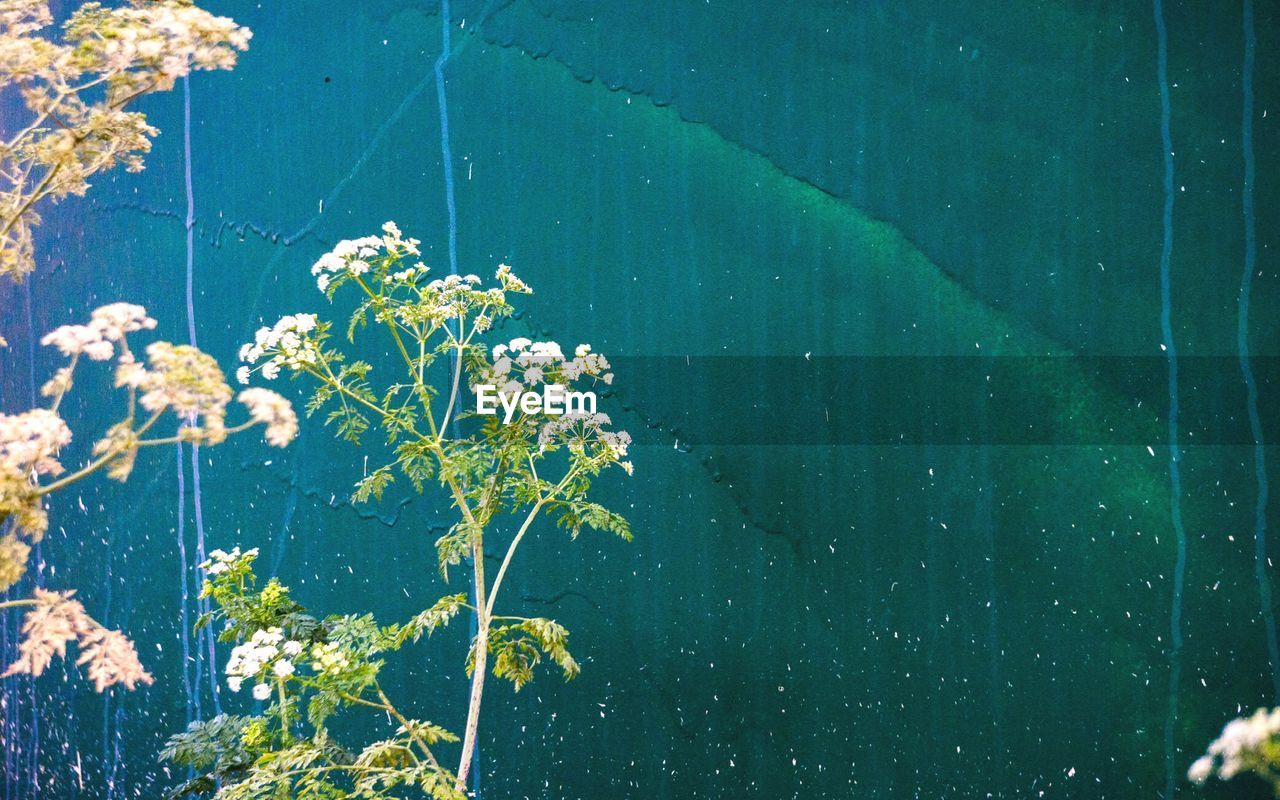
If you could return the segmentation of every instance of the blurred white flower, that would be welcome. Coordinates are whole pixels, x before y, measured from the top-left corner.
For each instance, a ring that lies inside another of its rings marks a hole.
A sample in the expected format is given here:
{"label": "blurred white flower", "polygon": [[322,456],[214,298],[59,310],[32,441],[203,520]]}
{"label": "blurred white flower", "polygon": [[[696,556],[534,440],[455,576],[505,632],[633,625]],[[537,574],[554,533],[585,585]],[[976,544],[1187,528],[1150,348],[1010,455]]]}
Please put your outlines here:
{"label": "blurred white flower", "polygon": [[1203,783],[1214,774],[1215,766],[1219,778],[1227,781],[1245,770],[1253,771],[1270,780],[1280,766],[1273,757],[1277,749],[1277,738],[1280,734],[1280,707],[1272,709],[1259,708],[1251,716],[1233,719],[1225,725],[1219,737],[1210,744],[1205,754],[1194,762],[1188,771],[1188,778],[1196,783]]}
{"label": "blurred white flower", "polygon": [[56,456],[60,448],[70,443],[72,436],[70,429],[56,412],[39,408],[14,415],[0,414],[0,466],[14,473],[27,474],[31,473],[56,475],[63,471],[62,465],[57,461]]}
{"label": "blurred white flower", "polygon": [[265,440],[274,447],[285,447],[298,433],[298,418],[290,402],[278,393],[267,389],[253,387],[241,391],[237,399],[248,408],[252,420],[266,425]]}
{"label": "blurred white flower", "polygon": [[1212,757],[1205,755],[1197,759],[1191,766],[1188,771],[1188,777],[1193,783],[1202,784],[1211,776],[1214,764]]}

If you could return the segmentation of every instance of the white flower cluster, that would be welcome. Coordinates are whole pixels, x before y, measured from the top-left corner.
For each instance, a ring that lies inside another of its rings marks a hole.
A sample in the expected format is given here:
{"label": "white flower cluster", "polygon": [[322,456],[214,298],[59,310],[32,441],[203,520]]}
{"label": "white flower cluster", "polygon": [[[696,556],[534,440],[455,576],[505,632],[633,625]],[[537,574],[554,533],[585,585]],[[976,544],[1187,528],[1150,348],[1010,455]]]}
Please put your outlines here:
{"label": "white flower cluster", "polygon": [[575,350],[575,358],[565,364],[564,369],[565,376],[570,379],[576,379],[582,375],[597,377],[607,385],[612,384],[614,377],[612,373],[607,371],[611,366],[605,356],[591,352],[590,346],[586,344],[580,344]]}
{"label": "white flower cluster", "polygon": [[259,553],[258,547],[242,553],[239,547],[234,547],[229,553],[220,549],[216,549],[210,552],[208,559],[199,565],[201,569],[211,575],[215,576],[223,573],[230,569],[231,565],[243,558],[256,558]]}
{"label": "white flower cluster", "polygon": [[[382,234],[341,241],[312,265],[311,272],[320,291],[330,295],[343,281],[354,280],[367,284],[378,284],[377,294],[399,322],[407,326],[432,329],[452,320],[464,320],[474,312],[474,330],[482,332],[488,330],[496,317],[509,314],[511,310],[505,299],[505,292],[532,293],[528,285],[515,275],[509,265],[500,264],[495,275],[500,286],[487,289],[481,287],[482,279],[476,275],[451,275],[426,282],[422,280],[431,270],[421,262],[405,263],[421,254],[418,240],[405,237],[393,221],[382,226]],[[409,290],[396,296],[398,290]]]}
{"label": "white flower cluster", "polygon": [[145,329],[155,329],[156,321],[148,316],[143,306],[125,303],[114,303],[94,309],[90,322],[84,325],[64,325],[45,335],[41,340],[42,345],[55,347],[66,356],[84,355],[92,360],[103,361],[111,359],[115,353],[115,343],[121,341],[126,334]]}
{"label": "white flower cluster", "polygon": [[503,291],[524,294],[533,294],[532,289],[512,272],[512,267],[504,263],[498,265],[496,276]]}
{"label": "white flower cluster", "polygon": [[166,89],[175,81],[194,70],[230,69],[235,65],[237,52],[247,50],[251,32],[228,18],[215,16],[193,5],[168,0],[109,10],[74,20],[68,31],[68,39],[79,45],[76,51],[85,69],[115,74],[139,70],[156,73],[157,80]]}
{"label": "white flower cluster", "polygon": [[[264,378],[274,381],[283,366],[299,369],[315,364],[319,355],[316,345],[307,335],[317,325],[317,317],[313,314],[300,313],[283,317],[272,327],[262,327],[255,333],[255,342],[241,346],[238,358],[246,364],[237,370],[237,380],[243,384],[247,384],[252,371],[259,370]],[[251,367],[261,360],[270,353],[271,357],[259,366]]]}
{"label": "white flower cluster", "polygon": [[608,360],[603,355],[592,353],[589,345],[583,344],[577,346],[574,359],[566,359],[558,342],[535,342],[523,337],[518,337],[505,344],[494,345],[491,354],[494,362],[479,382],[498,385],[500,394],[510,395],[524,391],[524,385],[532,387],[542,383],[572,382],[586,376],[611,384],[614,378]]}
{"label": "white flower cluster", "polygon": [[277,447],[285,447],[297,434],[299,429],[297,415],[289,401],[276,392],[262,388],[253,387],[241,391],[237,399],[247,407],[252,420],[266,425],[265,437],[268,443]]}
{"label": "white flower cluster", "polygon": [[[1206,753],[1195,761],[1188,771],[1188,778],[1195,783],[1202,784],[1213,775],[1216,767],[1218,777],[1227,780],[1252,767],[1251,763],[1266,762],[1262,752],[1263,747],[1280,733],[1280,706],[1274,709],[1258,708],[1252,716],[1233,719],[1224,727],[1219,737],[1210,744]],[[1280,765],[1271,763],[1266,765],[1272,771]]]}
{"label": "white flower cluster", "polygon": [[[575,434],[575,438],[580,439],[587,433],[593,434],[618,457],[625,457],[631,441],[630,435],[624,431],[613,432],[605,428],[613,423],[608,414],[586,412],[582,413],[568,413],[560,416],[543,426],[539,436],[539,445],[546,446],[552,444],[557,438],[567,433]],[[568,445],[573,446],[572,438]]]}
{"label": "white flower cluster", "polygon": [[225,439],[225,410],[232,397],[232,393],[218,364],[212,357],[189,345],[176,345],[166,342],[154,342],[146,350],[150,369],[139,375],[138,387],[143,391],[138,403],[145,409],[154,413],[169,409],[182,418],[193,421],[200,419],[204,426],[199,433],[200,440],[209,443],[219,443]]}
{"label": "white flower cluster", "polygon": [[70,429],[58,414],[48,409],[33,409],[16,415],[0,414],[0,467],[14,475],[47,474],[57,475],[64,469],[56,458],[57,451],[71,442],[72,435]]}
{"label": "white flower cluster", "polygon": [[11,36],[19,36],[34,32],[52,23],[52,16],[49,6],[48,0],[11,0],[0,4],[0,30]]}
{"label": "white flower cluster", "polygon": [[611,431],[606,428],[613,423],[607,413],[573,412],[557,417],[544,424],[539,433],[538,443],[542,450],[554,449],[563,443],[571,452],[582,453],[592,444],[599,447],[601,452],[610,461],[618,463],[629,475],[634,469],[630,462],[624,461],[633,438],[625,431]]}
{"label": "white flower cluster", "polygon": [[295,672],[294,659],[302,653],[303,644],[293,640],[285,640],[281,629],[273,627],[256,631],[249,640],[235,647],[232,651],[225,668],[229,688],[234,692],[239,692],[245,679],[258,680],[252,691],[254,699],[265,700],[270,696],[271,688],[265,681],[260,680],[268,671],[277,678],[287,678]]}
{"label": "white flower cluster", "polygon": [[336,674],[349,666],[349,661],[341,652],[338,646],[333,643],[317,644],[312,645],[311,656],[313,660],[312,667],[317,673],[325,673]]}
{"label": "white flower cluster", "polygon": [[[401,306],[397,311],[398,319],[407,324],[424,321],[440,324],[450,320],[464,320],[472,311],[493,308],[503,308],[506,304],[504,292],[501,288],[481,289],[482,279],[473,273],[463,276],[451,275],[431,281],[424,287],[416,304]],[[482,313],[475,321],[476,330],[483,332],[491,326],[493,318],[491,313]]]}
{"label": "white flower cluster", "polygon": [[[372,267],[371,261],[380,257],[402,258],[408,255],[419,255],[419,240],[410,238],[406,240],[394,222],[389,221],[382,226],[383,236],[369,236],[351,240],[340,241],[331,251],[323,255],[311,268],[312,275],[316,277],[317,287],[321,292],[327,292],[335,275],[345,273],[353,277],[367,274]],[[425,273],[428,269],[420,263],[391,277],[405,282],[417,274]]]}

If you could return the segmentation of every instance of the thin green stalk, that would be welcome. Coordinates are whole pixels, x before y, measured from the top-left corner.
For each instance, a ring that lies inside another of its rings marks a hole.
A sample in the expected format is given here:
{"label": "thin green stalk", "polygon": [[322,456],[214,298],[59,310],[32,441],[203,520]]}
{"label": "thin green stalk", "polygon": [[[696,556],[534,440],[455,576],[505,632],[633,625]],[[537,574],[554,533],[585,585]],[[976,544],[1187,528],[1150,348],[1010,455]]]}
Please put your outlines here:
{"label": "thin green stalk", "polygon": [[[51,483],[37,488],[35,494],[40,497],[58,490],[87,476],[100,469],[124,451],[119,448],[112,448],[85,467],[78,471]],[[151,427],[163,413],[163,409],[154,413],[142,427],[135,431],[135,436],[139,436]]]}

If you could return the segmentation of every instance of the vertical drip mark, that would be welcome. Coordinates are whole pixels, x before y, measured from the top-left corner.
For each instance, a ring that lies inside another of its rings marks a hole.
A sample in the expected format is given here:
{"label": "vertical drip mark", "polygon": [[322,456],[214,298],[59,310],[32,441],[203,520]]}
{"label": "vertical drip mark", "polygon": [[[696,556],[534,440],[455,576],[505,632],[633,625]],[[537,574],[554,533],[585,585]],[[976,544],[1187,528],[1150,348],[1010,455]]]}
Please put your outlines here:
{"label": "vertical drip mark", "polygon": [[[192,171],[191,122],[191,96],[189,78],[183,80],[184,92],[184,176],[186,200],[186,304],[189,345],[198,346],[196,331],[194,304],[194,240],[195,206]],[[205,626],[197,635],[196,659],[196,677],[193,688],[196,693],[200,692],[199,682],[203,671],[201,643],[207,648],[209,678],[214,714],[221,713],[216,663],[215,641],[212,630]],[[203,522],[199,450],[198,444],[191,445],[192,494],[196,528],[196,563],[202,563],[206,558],[205,533]],[[210,610],[209,599],[197,599],[197,609],[202,615]],[[190,568],[184,563],[184,570]]]}
{"label": "vertical drip mark", "polygon": [[273,546],[270,574],[272,578],[278,577],[296,509],[300,492],[297,483],[300,478],[295,466],[294,482],[290,489],[281,518],[280,528]]}
{"label": "vertical drip mark", "polygon": [[449,121],[445,89],[444,68],[451,54],[451,27],[449,0],[441,0],[442,32],[442,51],[434,65],[440,122],[442,161],[448,219],[448,238],[450,273],[458,276],[456,202],[449,129]]}
{"label": "vertical drip mark", "polygon": [[192,346],[196,346],[196,330],[195,326],[193,276],[195,207],[192,174],[191,121],[191,98],[189,78],[183,78],[184,98],[184,176],[186,203],[185,227],[186,233],[186,305],[189,342]]}
{"label": "vertical drip mark", "polygon": [[[444,73],[444,69],[452,53],[450,8],[449,0],[441,0],[441,10],[442,50],[434,65],[441,138],[441,153],[448,224],[448,246],[450,275],[459,275],[457,249],[457,220],[454,176],[453,172],[448,110]],[[479,736],[473,743],[472,796],[479,799],[481,790]],[[476,617],[472,614],[470,629],[472,638],[479,632]],[[450,424],[455,436],[461,434],[456,414]],[[476,598],[478,590],[473,573],[472,584],[472,596]],[[453,366],[455,370],[459,367],[455,361]]]}
{"label": "vertical drip mark", "polygon": [[1172,525],[1175,533],[1176,553],[1171,604],[1169,661],[1170,673],[1168,712],[1165,729],[1166,800],[1173,798],[1176,790],[1176,727],[1179,707],[1178,696],[1181,669],[1182,631],[1182,600],[1187,554],[1186,536],[1181,513],[1181,499],[1182,495],[1178,425],[1179,408],[1177,351],[1172,323],[1171,282],[1171,258],[1173,243],[1174,165],[1171,131],[1171,104],[1167,73],[1168,52],[1167,33],[1161,0],[1154,0],[1154,17],[1158,40],[1157,67],[1161,109],[1161,138],[1164,164],[1163,183],[1162,243],[1160,260],[1161,330],[1168,368],[1169,411],[1168,416],[1170,499]]}
{"label": "vertical drip mark", "polygon": [[1256,41],[1252,0],[1243,0],[1244,53],[1242,82],[1243,88],[1242,145],[1244,168],[1242,195],[1242,209],[1244,220],[1244,258],[1238,303],[1237,338],[1240,367],[1247,392],[1248,415],[1254,444],[1254,468],[1257,488],[1255,506],[1255,573],[1258,584],[1261,613],[1266,635],[1273,685],[1273,701],[1280,704],[1280,644],[1277,640],[1276,622],[1273,610],[1266,542],[1267,531],[1266,516],[1269,492],[1265,455],[1265,444],[1258,404],[1258,390],[1251,363],[1248,341],[1248,330],[1252,283],[1256,267],[1256,224],[1254,204],[1255,157],[1253,147],[1253,125],[1254,105],[1253,82]]}
{"label": "vertical drip mark", "polygon": [[187,727],[199,715],[196,706],[198,699],[195,695],[195,686],[192,674],[193,667],[190,640],[191,627],[189,609],[190,590],[189,585],[189,573],[185,539],[185,475],[182,444],[178,443],[175,448],[178,492],[177,515],[177,542],[180,561],[180,587],[181,599],[180,622],[180,639],[182,647],[182,667],[183,683],[186,699],[185,719]]}
{"label": "vertical drip mark", "polygon": [[[115,800],[115,784],[119,763],[112,759],[111,734],[111,723],[113,708],[113,702],[118,700],[113,692],[105,694],[103,704],[102,730],[103,742],[102,758],[106,795],[106,800]],[[106,556],[104,568],[104,605],[99,619],[105,624],[110,625],[112,609],[112,596],[111,585],[113,578],[113,564],[115,552],[115,536],[120,518],[118,510],[113,516],[113,524],[108,530],[106,541]]]}
{"label": "vertical drip mark", "polygon": [[[192,443],[191,448],[191,459],[193,478],[193,504],[196,527],[196,563],[203,563],[207,558],[205,535],[203,520],[201,483],[199,457],[200,449],[198,444]],[[206,645],[208,674],[214,714],[221,714],[220,698],[214,633],[212,627],[205,625],[199,633]],[[198,610],[203,616],[211,613],[211,601],[207,598],[198,600]]]}
{"label": "vertical drip mark", "polygon": [[[103,748],[102,759],[105,788],[105,800],[113,800],[123,794],[123,775],[125,768],[123,737],[125,721],[125,702],[120,692],[104,693],[103,712]],[[105,567],[105,600],[101,620],[105,623],[113,619],[121,629],[127,629],[131,610],[127,596],[117,612],[112,588],[116,578],[114,570],[118,549],[117,534],[126,529],[127,523],[120,511],[121,506],[116,504],[117,509],[107,539],[107,551]],[[124,569],[127,574],[127,557],[121,556],[125,560]],[[127,536],[124,543],[127,551],[128,543]]]}

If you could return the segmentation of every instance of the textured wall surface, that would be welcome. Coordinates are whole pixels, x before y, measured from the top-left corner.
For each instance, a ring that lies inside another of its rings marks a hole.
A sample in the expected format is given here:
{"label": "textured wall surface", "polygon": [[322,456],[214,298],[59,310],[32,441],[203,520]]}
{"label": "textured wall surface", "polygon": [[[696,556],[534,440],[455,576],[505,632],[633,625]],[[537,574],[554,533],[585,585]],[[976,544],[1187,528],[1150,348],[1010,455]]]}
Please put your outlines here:
{"label": "textured wall surface", "polygon": [[[476,0],[448,8],[454,48],[443,68],[462,272],[512,263],[538,291],[502,332],[590,342],[622,363],[611,412],[638,436],[635,478],[607,480],[606,495],[633,519],[634,544],[540,528],[511,580],[523,604],[570,626],[584,674],[569,685],[548,673],[518,695],[497,687],[482,721],[481,793],[492,798],[1156,798],[1164,792],[1169,692],[1182,699],[1173,730],[1178,775],[1231,715],[1274,698],[1254,570],[1256,477],[1237,362],[1237,308],[1244,257],[1242,96],[1253,90],[1257,258],[1251,335],[1270,440],[1279,442],[1280,305],[1280,7],[1256,4],[1257,66],[1246,88],[1241,4],[1173,1],[1164,8],[1174,168],[1170,308],[1176,350],[1184,355],[1182,493],[1188,560],[1184,593],[1176,599],[1160,290],[1164,158],[1154,9],[1140,2],[808,2]],[[34,339],[106,301],[144,303],[167,339],[196,341],[227,364],[263,321],[325,306],[306,268],[336,240],[371,233],[388,218],[423,241],[428,264],[446,266],[449,235],[435,61],[441,56],[441,8],[431,3],[208,0],[256,32],[242,64],[143,105],[162,133],[142,175],[113,175],[46,215],[36,274],[23,286],[0,285],[2,410],[24,409],[53,360]],[[401,494],[355,509],[344,500],[364,458],[312,421],[287,452],[238,441],[209,452],[150,452],[124,487],[96,479],[57,499],[41,582],[78,588],[91,613],[134,634],[157,685],[104,699],[59,674],[4,685],[4,798],[155,797],[170,780],[153,756],[163,738],[213,707],[207,655],[182,635],[183,567],[199,547],[253,546],[309,607],[401,617],[442,594],[431,546],[449,515],[442,497]],[[394,682],[441,723],[465,709],[461,628],[414,649]],[[931,436],[920,406],[964,407],[983,391],[954,359],[981,355],[1018,400],[973,407],[973,435]],[[805,384],[777,387],[769,376],[799,374],[807,354],[843,377],[833,402],[859,408],[832,431]],[[111,418],[91,384],[69,401],[68,418],[89,429]],[[1184,616],[1180,685],[1170,687],[1170,619],[1175,602]],[[739,423],[754,418],[827,434],[799,442]],[[652,357],[721,364],[712,386]],[[897,357],[913,377],[901,383],[874,357]],[[186,241],[186,167],[192,176],[193,246]]]}

